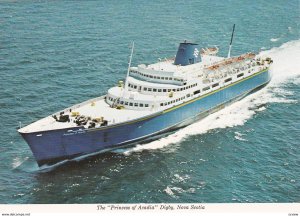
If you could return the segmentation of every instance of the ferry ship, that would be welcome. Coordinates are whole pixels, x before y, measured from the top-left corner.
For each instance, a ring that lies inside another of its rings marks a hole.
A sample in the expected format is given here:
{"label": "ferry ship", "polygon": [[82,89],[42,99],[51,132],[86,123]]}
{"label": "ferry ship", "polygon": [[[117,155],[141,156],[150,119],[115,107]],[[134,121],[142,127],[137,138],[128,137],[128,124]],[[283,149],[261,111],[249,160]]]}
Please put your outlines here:
{"label": "ferry ship", "polygon": [[271,58],[264,58],[252,53],[246,53],[232,58],[230,54],[233,35],[233,30],[227,58],[218,56],[219,47],[200,48],[198,44],[185,41],[180,44],[175,58],[162,60],[156,63],[147,65],[141,64],[136,67],[131,67],[131,62],[133,51],[132,47],[127,74],[124,82],[120,80],[117,85],[109,89],[106,95],[92,99],[65,109],[52,115],[48,116],[18,130],[29,146],[39,166],[51,165],[108,151],[125,146],[148,141],[154,137],[188,125],[205,117],[265,86],[270,80],[269,68],[272,63]]}

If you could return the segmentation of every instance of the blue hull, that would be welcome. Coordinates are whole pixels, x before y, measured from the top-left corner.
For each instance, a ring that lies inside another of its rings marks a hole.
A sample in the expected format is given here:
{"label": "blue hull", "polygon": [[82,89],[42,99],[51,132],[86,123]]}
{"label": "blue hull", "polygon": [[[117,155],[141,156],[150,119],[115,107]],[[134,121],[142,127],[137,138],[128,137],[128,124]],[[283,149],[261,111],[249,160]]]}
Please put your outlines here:
{"label": "blue hull", "polygon": [[89,154],[102,152],[125,145],[132,144],[141,140],[147,140],[155,135],[186,126],[210,114],[223,108],[227,105],[266,85],[270,80],[270,75],[268,70],[264,70],[241,81],[239,81],[223,88],[217,89],[214,91],[185,103],[158,113],[128,122],[95,129],[75,128],[62,129],[35,133],[20,133],[29,145],[39,166],[46,164],[53,164],[63,160],[70,159]]}

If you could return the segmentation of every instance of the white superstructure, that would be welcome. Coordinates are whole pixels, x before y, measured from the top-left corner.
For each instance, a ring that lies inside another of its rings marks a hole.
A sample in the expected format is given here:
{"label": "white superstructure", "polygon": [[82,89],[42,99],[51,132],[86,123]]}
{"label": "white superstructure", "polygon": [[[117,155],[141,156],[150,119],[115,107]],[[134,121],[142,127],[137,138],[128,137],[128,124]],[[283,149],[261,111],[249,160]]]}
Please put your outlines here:
{"label": "white superstructure", "polygon": [[[248,53],[237,57],[225,58],[216,56],[218,48],[206,48],[201,51],[202,61],[194,64],[182,66],[174,64],[174,59],[167,59],[154,64],[146,65],[142,64],[135,67],[130,67],[128,73],[126,89],[123,82],[119,82],[118,85],[109,89],[107,95],[84,102],[42,119],[21,129],[25,132],[51,130],[78,126],[77,118],[81,117],[85,128],[91,127],[93,121],[92,127],[101,127],[105,119],[105,125],[116,124],[149,115],[161,111],[165,110],[229,85],[239,80],[243,79],[268,67],[270,61],[263,60],[252,53]],[[69,120],[62,122],[53,118],[54,115],[58,120],[60,115],[69,115]]]}

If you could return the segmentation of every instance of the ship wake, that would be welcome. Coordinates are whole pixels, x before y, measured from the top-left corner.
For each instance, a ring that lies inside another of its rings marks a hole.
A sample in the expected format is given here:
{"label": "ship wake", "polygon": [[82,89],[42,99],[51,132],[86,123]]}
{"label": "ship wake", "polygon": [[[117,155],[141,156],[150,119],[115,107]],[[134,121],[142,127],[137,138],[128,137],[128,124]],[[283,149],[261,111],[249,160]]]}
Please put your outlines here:
{"label": "ship wake", "polygon": [[267,87],[255,93],[250,95],[243,99],[209,116],[202,120],[184,128],[170,135],[149,143],[125,149],[120,149],[115,152],[127,155],[135,152],[139,152],[145,150],[149,150],[160,149],[175,143],[179,143],[189,136],[203,134],[211,130],[239,126],[243,125],[257,113],[266,110],[268,104],[275,103],[295,103],[299,102],[288,98],[293,92],[285,90],[285,85],[291,83],[298,85],[300,81],[300,40],[287,42],[279,47],[273,48],[269,50],[263,51],[258,55],[263,56],[268,56],[272,58],[274,62],[270,69],[273,78]]}

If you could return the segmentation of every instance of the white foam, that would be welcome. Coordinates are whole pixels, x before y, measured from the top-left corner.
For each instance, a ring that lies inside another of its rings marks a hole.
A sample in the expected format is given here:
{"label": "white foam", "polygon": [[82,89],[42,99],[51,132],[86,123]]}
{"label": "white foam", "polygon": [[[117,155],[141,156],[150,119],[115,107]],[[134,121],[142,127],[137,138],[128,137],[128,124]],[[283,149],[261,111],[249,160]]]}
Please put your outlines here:
{"label": "white foam", "polygon": [[291,78],[295,78],[300,76],[300,40],[295,40],[297,41],[291,41],[286,43],[279,47],[273,48],[271,50],[263,51],[259,54],[262,56],[270,56],[273,60],[274,61],[272,67],[271,65],[272,79],[271,84],[275,86],[279,85],[277,84],[283,83],[291,79]]}
{"label": "white foam", "polygon": [[195,193],[196,189],[194,188],[189,188],[186,190],[182,189],[184,188],[173,186],[175,187],[170,187],[168,185],[166,189],[164,189],[164,193],[165,192],[169,195],[174,198],[178,198],[179,197],[174,194],[177,193],[175,194],[189,193]]}
{"label": "white foam", "polygon": [[172,187],[171,190],[176,192],[180,194],[180,193],[184,193],[185,191],[185,190],[179,187]]}
{"label": "white foam", "polygon": [[164,189],[164,193],[165,192],[172,197],[176,198],[177,197],[169,186],[166,186],[168,187]]}
{"label": "white foam", "polygon": [[12,164],[12,168],[15,169],[25,162],[27,160],[28,160],[29,157],[22,158],[18,157],[16,157],[15,159],[14,157]]}
{"label": "white foam", "polygon": [[242,137],[242,136],[246,135],[239,132],[235,132],[236,136],[235,134],[235,139],[242,141],[248,141]]}
{"label": "white foam", "polygon": [[176,174],[174,175],[175,179],[174,177],[173,182],[186,182],[186,180],[190,179],[190,176],[188,175],[181,176],[178,174]]}
{"label": "white foam", "polygon": [[291,82],[296,85],[300,85],[300,76],[296,78]]}
{"label": "white foam", "polygon": [[257,111],[262,111],[266,110],[266,107],[263,106],[263,107],[258,108]]}
{"label": "white foam", "polygon": [[279,88],[275,88],[274,87],[273,92],[279,94],[277,95],[285,96],[289,96],[294,95],[294,92],[286,90],[286,89]]}
{"label": "white foam", "polygon": [[271,42],[275,42],[279,40],[281,38],[271,38],[270,40]]}
{"label": "white foam", "polygon": [[[198,134],[203,134],[213,129],[232,127],[242,125],[257,112],[266,110],[265,104],[270,103],[294,103],[298,101],[287,98],[289,95],[293,95],[293,92],[284,90],[284,84],[288,82],[292,82],[296,79],[296,83],[299,83],[300,71],[300,40],[297,40],[286,43],[279,47],[273,48],[271,50],[263,51],[258,55],[264,56],[268,56],[272,58],[274,62],[270,69],[272,76],[272,80],[267,87],[255,93],[248,96],[242,100],[231,105],[216,113],[212,114],[204,119],[180,130],[173,134],[150,143],[123,150],[123,154],[129,154],[138,151],[158,149],[163,148],[171,144],[180,142],[188,136]],[[172,189],[167,188],[167,193],[171,195]]]}

